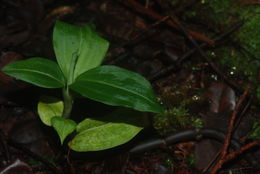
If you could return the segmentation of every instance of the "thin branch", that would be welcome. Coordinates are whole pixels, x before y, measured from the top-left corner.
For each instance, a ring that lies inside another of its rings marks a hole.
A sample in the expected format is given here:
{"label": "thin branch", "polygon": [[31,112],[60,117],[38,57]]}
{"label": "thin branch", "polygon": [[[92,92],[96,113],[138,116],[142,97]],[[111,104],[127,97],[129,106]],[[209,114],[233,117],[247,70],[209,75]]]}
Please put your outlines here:
{"label": "thin branch", "polygon": [[[124,44],[123,44],[119,47],[126,48],[131,49],[131,48],[140,43],[146,40],[152,36],[155,35],[155,31],[150,31],[154,28],[169,19],[169,16],[167,16],[159,20],[152,24],[142,31],[141,31],[136,35],[128,42]],[[123,52],[118,54],[110,57],[107,59],[105,61],[106,64],[115,64],[120,61],[121,61],[127,57],[129,56],[129,51],[125,51]],[[117,46],[116,48],[118,48]]]}
{"label": "thin branch", "polygon": [[[240,21],[231,27],[226,31],[220,34],[213,38],[214,43],[215,42],[219,42],[218,41],[222,40],[228,36],[229,36],[234,32],[238,30],[239,28],[243,26],[244,22],[243,20],[241,21]],[[178,61],[178,63],[180,63],[184,61],[184,60],[198,50],[197,49],[196,47],[192,49],[181,57]],[[201,48],[201,49],[207,46],[207,44],[203,43],[198,46]]]}
{"label": "thin branch", "polygon": [[[146,15],[156,20],[160,20],[164,18],[164,17],[153,11],[147,8],[146,8],[134,0],[126,0],[128,3],[135,7],[135,8],[138,12]],[[195,38],[201,41],[205,42],[210,45],[213,45],[214,43],[214,41],[213,40],[208,38],[204,35],[190,30],[188,30],[188,33]],[[167,20],[169,21],[166,21],[166,24],[171,27],[175,29],[180,29],[178,25],[177,25],[173,22],[171,20]]]}
{"label": "thin branch", "polygon": [[[244,24],[244,21],[241,21],[239,22],[226,31],[215,37],[213,39],[214,42],[218,42],[222,40],[230,35],[238,29]],[[176,70],[176,65],[171,65],[161,71],[152,75],[149,79],[149,80],[154,81],[161,77],[166,75],[173,71],[175,68]],[[186,59],[196,52],[198,50],[195,46],[194,48],[190,50],[180,57],[178,61],[177,60],[177,65],[179,65]],[[201,49],[209,45],[205,43],[203,43],[198,46],[201,48]]]}
{"label": "thin branch", "polygon": [[231,119],[230,120],[228,129],[227,134],[223,147],[221,154],[221,158],[224,158],[222,157],[226,156],[230,142],[234,126],[235,120],[238,114],[240,107],[241,109],[242,104],[244,101],[248,93],[248,89],[247,89],[240,98],[233,112],[232,113]]}
{"label": "thin branch", "polygon": [[260,140],[256,141],[254,141],[243,146],[239,149],[227,155],[224,159],[224,163],[225,163],[233,159],[238,156],[238,155],[243,153],[245,151],[255,146],[259,146],[260,144]]}
{"label": "thin branch", "polygon": [[218,75],[223,78],[224,81],[239,93],[242,94],[244,90],[238,85],[236,83],[229,79],[229,77],[225,74],[211,61],[210,60],[205,53],[200,47],[197,43],[184,27],[177,19],[177,17],[173,17],[171,16],[172,21],[176,23],[183,32],[185,35],[189,40],[195,47],[203,58],[204,58],[215,72]]}
{"label": "thin branch", "polygon": [[243,94],[240,98],[233,112],[232,113],[228,128],[227,133],[222,149],[220,153],[220,158],[219,160],[212,169],[211,168],[210,174],[216,174],[218,170],[222,167],[225,162],[225,157],[227,156],[231,138],[235,122],[235,120],[238,114],[240,108],[246,97],[248,93],[248,89],[246,89]]}
{"label": "thin branch", "polygon": [[243,109],[240,114],[239,114],[237,119],[236,120],[233,130],[234,133],[236,130],[239,126],[243,116],[250,107],[252,103],[253,99],[253,96],[251,95],[249,95],[249,98],[247,102],[243,108]]}

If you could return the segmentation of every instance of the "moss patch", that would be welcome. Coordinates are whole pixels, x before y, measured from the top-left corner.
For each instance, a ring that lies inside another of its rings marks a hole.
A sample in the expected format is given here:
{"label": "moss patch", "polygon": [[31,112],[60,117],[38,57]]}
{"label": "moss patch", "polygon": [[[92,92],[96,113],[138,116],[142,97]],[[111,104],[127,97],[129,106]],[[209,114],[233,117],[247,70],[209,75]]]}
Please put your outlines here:
{"label": "moss patch", "polygon": [[238,4],[242,1],[234,0],[205,0],[205,2],[200,4],[202,11],[203,9],[202,15],[207,18],[207,21],[210,21],[216,25],[216,31],[222,32],[231,27],[239,21],[244,20],[244,25],[237,31],[231,36],[233,43],[227,43],[221,44],[221,46],[214,49],[215,56],[214,60],[219,60],[220,65],[232,76],[236,76],[243,80],[249,80],[254,84],[259,86],[260,82],[259,78],[260,60],[260,7],[257,5],[248,5]]}

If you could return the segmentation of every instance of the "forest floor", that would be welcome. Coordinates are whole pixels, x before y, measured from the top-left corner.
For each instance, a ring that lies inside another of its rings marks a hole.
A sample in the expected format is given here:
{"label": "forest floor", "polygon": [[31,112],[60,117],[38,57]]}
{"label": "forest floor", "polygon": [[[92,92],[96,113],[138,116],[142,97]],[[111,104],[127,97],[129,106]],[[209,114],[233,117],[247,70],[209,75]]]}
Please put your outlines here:
{"label": "forest floor", "polygon": [[[203,0],[199,1],[191,0],[113,0],[82,1],[72,0],[57,1],[51,0],[2,0],[0,7],[0,69],[12,62],[32,57],[42,57],[55,60],[52,42],[52,32],[55,21],[59,20],[79,26],[91,23],[95,24],[99,34],[110,42],[110,47],[103,64],[116,65],[136,72],[147,78],[152,84],[162,106],[167,110],[166,114],[158,115],[149,114],[148,125],[143,132],[125,145],[104,151],[79,153],[70,151],[65,145],[61,146],[57,140],[57,136],[53,129],[43,125],[38,117],[36,109],[38,100],[42,95],[55,94],[57,90],[44,90],[10,77],[0,72],[0,174],[32,173],[43,174],[59,173],[80,174],[155,174],[232,173],[249,174],[260,173],[260,107],[260,4],[259,0]],[[97,116],[104,113],[101,109],[110,110],[105,106],[99,103],[88,101],[78,101],[87,105],[82,107],[86,115]]]}

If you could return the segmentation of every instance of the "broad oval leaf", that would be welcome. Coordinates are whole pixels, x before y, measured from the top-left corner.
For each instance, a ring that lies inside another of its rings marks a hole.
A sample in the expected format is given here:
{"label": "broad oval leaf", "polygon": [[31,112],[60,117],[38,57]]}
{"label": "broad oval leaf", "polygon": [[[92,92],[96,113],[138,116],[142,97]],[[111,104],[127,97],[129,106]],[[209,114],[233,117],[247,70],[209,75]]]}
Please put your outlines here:
{"label": "broad oval leaf", "polygon": [[78,124],[76,128],[77,132],[81,132],[85,130],[100,126],[105,124],[106,122],[100,120],[90,119],[92,118],[87,118],[85,119]]}
{"label": "broad oval leaf", "polygon": [[24,60],[15,62],[8,65],[4,67],[2,71],[7,74],[16,78],[41,87],[48,88],[59,88],[64,86],[65,82],[64,76],[63,75],[58,65],[54,62],[50,60],[42,58],[32,58]]}
{"label": "broad oval leaf", "polygon": [[145,113],[134,110],[133,109],[125,108],[122,107],[115,110],[107,115],[103,117],[100,117],[95,119],[91,118],[87,118],[82,121],[79,124],[78,122],[77,129],[76,127],[77,132],[81,132],[87,129],[97,127],[109,122],[120,123],[126,123],[132,125],[134,125],[140,127],[144,127],[145,125],[144,121]]}
{"label": "broad oval leaf", "polygon": [[79,55],[76,66],[75,65],[74,79],[75,79],[81,74],[91,69],[101,65],[102,62],[105,56],[109,46],[109,42],[100,37],[94,30],[94,28],[89,25],[88,25],[81,27],[81,37],[80,44]]}
{"label": "broad oval leaf", "polygon": [[57,21],[54,28],[53,37],[53,42],[55,54],[59,65],[66,78],[68,79],[68,84],[71,84],[77,76],[86,71],[95,67],[99,66],[104,58],[109,45],[107,41],[98,36],[91,25],[87,25],[80,27],[72,25],[59,21]]}
{"label": "broad oval leaf", "polygon": [[76,128],[77,124],[72,120],[68,119],[65,119],[61,117],[56,117],[58,116],[51,118],[51,123],[54,128],[58,134],[62,145],[63,143],[63,142],[67,136],[73,132]]}
{"label": "broad oval leaf", "polygon": [[75,151],[81,152],[92,151],[96,151],[108,149],[125,143],[131,139],[137,134],[141,131],[142,128],[124,123],[105,123],[105,124],[98,126],[94,126],[93,128],[87,129],[77,134],[68,144],[71,149]]}
{"label": "broad oval leaf", "polygon": [[76,80],[70,87],[70,88],[84,96],[89,98],[109,105],[118,106],[123,106],[132,108],[141,111],[146,111],[158,113],[162,113],[163,111],[162,107],[158,104],[151,85],[145,78],[138,74],[119,67],[113,66],[101,66],[96,68],[95,68],[88,71],[79,76]]}
{"label": "broad oval leaf", "polygon": [[76,60],[79,54],[80,40],[80,28],[76,26],[72,25],[59,21],[57,21],[54,27],[53,36],[53,44],[56,57],[58,63],[64,75],[68,81],[68,83],[71,83],[76,62]]}
{"label": "broad oval leaf", "polygon": [[53,97],[45,96],[41,98],[38,104],[38,108],[37,106],[39,116],[42,122],[46,125],[51,126],[51,119],[56,116],[62,116],[64,106],[63,101],[61,101]]}

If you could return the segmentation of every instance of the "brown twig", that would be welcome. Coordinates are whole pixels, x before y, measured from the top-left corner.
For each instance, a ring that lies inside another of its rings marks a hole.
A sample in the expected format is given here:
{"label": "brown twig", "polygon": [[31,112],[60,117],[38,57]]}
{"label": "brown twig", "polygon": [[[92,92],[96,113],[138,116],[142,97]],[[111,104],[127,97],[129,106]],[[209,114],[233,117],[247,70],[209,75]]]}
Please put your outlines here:
{"label": "brown twig", "polygon": [[[227,37],[239,28],[244,24],[244,21],[240,21],[229,29],[221,34],[213,38],[213,41],[216,42],[217,42],[224,39],[226,37]],[[152,81],[158,80],[158,78],[163,76],[169,73],[175,69],[176,69],[176,65],[171,65],[161,71],[157,73],[152,75],[153,76],[148,79]],[[189,57],[197,51],[197,48],[193,48],[183,55],[180,58],[177,62],[177,65],[180,65],[183,61]],[[206,42],[199,45],[199,46],[201,49],[207,46]]]}
{"label": "brown twig", "polygon": [[243,93],[233,113],[232,112],[232,117],[230,121],[230,124],[225,142],[223,146],[223,149],[220,154],[221,154],[220,159],[216,165],[213,168],[210,173],[213,174],[214,174],[222,167],[225,162],[225,160],[223,160],[225,157],[227,153],[227,150],[229,146],[232,133],[234,127],[235,119],[242,103],[244,100],[248,95],[248,90],[245,90],[245,91],[241,88],[234,82],[232,81],[223,73],[208,59],[206,55],[201,49],[196,42],[192,37],[186,30],[179,22],[176,17],[175,18],[171,18],[182,30],[186,36],[193,44],[197,49],[202,56],[209,64],[216,73],[222,77],[225,81],[227,83],[239,93]]}
{"label": "brown twig", "polygon": [[[160,20],[164,18],[164,17],[153,11],[147,8],[146,8],[134,0],[126,0],[128,3],[135,7],[135,8],[138,12],[146,15],[156,20]],[[204,35],[190,30],[186,31],[193,37],[201,41],[205,42],[210,45],[213,45],[214,43],[214,41],[213,40],[208,38]],[[175,23],[170,20],[166,21],[166,24],[171,27],[175,29],[181,29]]]}
{"label": "brown twig", "polygon": [[[142,31],[141,31],[136,35],[128,42],[124,44],[120,45],[120,47],[126,48],[130,48],[130,49],[136,45],[146,40],[155,34],[155,33],[153,30],[151,33],[151,29],[152,29],[169,19],[169,16],[167,16],[159,20],[152,24]],[[105,60],[105,63],[108,64],[115,64],[120,61],[121,61],[128,56],[129,56],[129,51],[125,51],[116,55],[114,55]]]}
{"label": "brown twig", "polygon": [[[233,152],[229,153],[231,154],[226,155],[224,159],[223,160],[223,164],[228,162],[232,160],[238,156],[239,155],[251,148],[255,146],[259,146],[260,144],[260,140],[256,140],[258,141],[254,141],[245,145],[241,147],[237,150]],[[206,171],[202,172],[205,173],[206,173]]]}
{"label": "brown twig", "polygon": [[[230,36],[230,35],[241,27],[243,26],[244,22],[244,20],[242,20],[232,26],[231,28],[226,31],[215,37],[213,39],[214,42],[217,42],[222,40],[228,36]],[[179,63],[183,62],[186,58],[193,54],[197,49],[198,48],[194,48],[192,49],[181,57],[179,61],[178,59],[178,63]],[[207,46],[207,44],[203,43],[198,46],[201,48],[203,48]]]}
{"label": "brown twig", "polygon": [[249,96],[247,102],[243,108],[243,109],[238,116],[238,119],[237,117],[236,121],[234,125],[233,132],[237,131],[236,130],[239,126],[242,119],[243,115],[247,112],[251,105],[253,100],[253,96],[251,95],[247,95]]}
{"label": "brown twig", "polygon": [[[241,121],[243,116],[249,108],[252,102],[253,98],[251,95],[250,95],[248,100],[244,107],[243,108],[239,115],[237,115],[236,121],[235,121],[233,129],[233,132],[235,132],[235,130],[239,127],[240,121]],[[217,154],[216,156],[209,165],[205,168],[204,167],[203,173],[205,173],[215,164],[218,159],[220,159],[220,157],[221,149]]]}
{"label": "brown twig", "polygon": [[232,113],[231,118],[230,120],[228,129],[226,138],[224,143],[222,152],[221,153],[221,158],[223,158],[227,153],[228,148],[230,143],[230,141],[232,134],[234,126],[235,120],[238,114],[240,107],[241,109],[242,104],[244,101],[248,93],[248,89],[247,89],[240,98],[233,112]]}
{"label": "brown twig", "polygon": [[210,60],[205,53],[200,47],[197,43],[184,27],[178,20],[177,17],[173,17],[171,16],[172,21],[177,24],[182,31],[192,44],[193,44],[200,54],[207,62],[215,72],[215,73],[221,77],[222,77],[225,82],[239,93],[243,93],[244,90],[238,85],[233,81],[225,74],[211,61]]}
{"label": "brown twig", "polygon": [[243,146],[239,149],[227,155],[226,156],[224,159],[224,163],[225,163],[235,158],[240,154],[241,154],[245,151],[255,146],[259,146],[260,144],[260,140],[256,140],[258,141],[254,141]]}
{"label": "brown twig", "polygon": [[218,170],[222,167],[225,162],[226,155],[227,155],[233,130],[235,123],[236,115],[237,117],[240,108],[246,97],[248,93],[248,89],[246,89],[243,94],[240,98],[233,112],[232,113],[228,128],[227,133],[222,149],[220,153],[220,158],[219,160],[212,169],[211,168],[210,174],[216,174]]}
{"label": "brown twig", "polygon": [[219,158],[220,156],[220,152],[219,150],[207,165],[208,166],[204,167],[204,169],[202,171],[203,174],[206,173],[208,173],[209,169],[212,168],[212,167]]}

